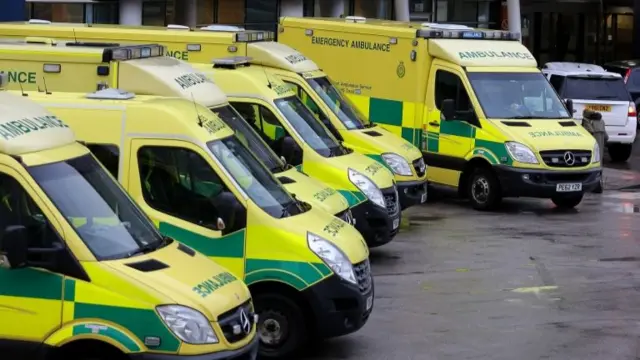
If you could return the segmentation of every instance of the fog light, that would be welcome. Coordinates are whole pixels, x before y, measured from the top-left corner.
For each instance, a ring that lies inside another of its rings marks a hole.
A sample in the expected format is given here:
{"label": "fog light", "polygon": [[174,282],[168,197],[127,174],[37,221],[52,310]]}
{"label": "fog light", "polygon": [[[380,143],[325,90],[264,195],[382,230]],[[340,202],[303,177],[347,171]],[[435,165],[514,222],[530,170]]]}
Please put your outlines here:
{"label": "fog light", "polygon": [[529,174],[523,174],[522,176],[523,180],[528,180],[530,179]]}
{"label": "fog light", "polygon": [[405,194],[408,194],[408,188],[405,188],[404,191]]}

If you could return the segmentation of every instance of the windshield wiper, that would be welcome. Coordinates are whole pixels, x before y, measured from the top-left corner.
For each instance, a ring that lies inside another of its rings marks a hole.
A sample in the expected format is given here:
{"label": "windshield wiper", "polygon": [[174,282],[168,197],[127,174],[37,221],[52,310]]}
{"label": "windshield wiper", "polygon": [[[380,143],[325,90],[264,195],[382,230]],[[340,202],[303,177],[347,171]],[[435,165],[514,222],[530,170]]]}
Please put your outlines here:
{"label": "windshield wiper", "polygon": [[514,117],[505,118],[508,120],[517,119],[517,120],[534,119],[543,118],[541,117],[535,116],[537,117],[531,116],[512,116]]}
{"label": "windshield wiper", "polygon": [[599,96],[594,97],[597,99],[616,99],[617,97],[618,96],[606,95],[601,95]]}
{"label": "windshield wiper", "polygon": [[155,250],[160,248],[167,244],[169,242],[169,238],[165,236],[162,236],[162,240],[149,243],[148,243],[139,247],[139,248],[132,251],[127,254],[126,258],[132,257],[139,254],[146,254],[155,251]]}

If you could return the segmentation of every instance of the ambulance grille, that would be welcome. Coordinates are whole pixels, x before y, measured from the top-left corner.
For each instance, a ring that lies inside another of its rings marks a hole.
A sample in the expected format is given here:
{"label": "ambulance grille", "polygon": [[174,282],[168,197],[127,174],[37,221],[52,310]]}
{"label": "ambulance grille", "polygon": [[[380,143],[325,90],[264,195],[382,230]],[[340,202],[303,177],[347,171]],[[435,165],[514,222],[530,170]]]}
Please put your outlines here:
{"label": "ambulance grille", "polygon": [[394,185],[394,187],[382,190],[388,214],[392,216],[397,214],[399,210],[399,206],[397,190]]}
{"label": "ambulance grille", "polygon": [[[234,343],[245,339],[251,332],[251,330],[255,324],[254,318],[254,314],[250,300],[241,305],[230,310],[222,314],[218,317],[218,323],[226,339],[230,343]],[[250,325],[249,332],[245,332],[242,328],[242,318],[241,313],[243,309]]]}
{"label": "ambulance grille", "polygon": [[372,287],[373,281],[371,273],[370,263],[368,259],[364,261],[354,265],[354,269],[356,277],[358,284],[359,290],[364,294],[368,293]]}
{"label": "ambulance grille", "polygon": [[546,165],[551,167],[574,168],[586,166],[590,164],[592,155],[591,151],[583,150],[549,150],[547,151],[540,151],[540,155]]}

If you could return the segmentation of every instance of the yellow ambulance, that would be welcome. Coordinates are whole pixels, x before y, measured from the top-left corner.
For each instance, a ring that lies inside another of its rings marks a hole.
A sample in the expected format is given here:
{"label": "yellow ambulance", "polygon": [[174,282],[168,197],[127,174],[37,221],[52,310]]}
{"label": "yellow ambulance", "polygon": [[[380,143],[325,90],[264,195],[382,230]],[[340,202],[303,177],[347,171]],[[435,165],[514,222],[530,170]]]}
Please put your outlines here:
{"label": "yellow ambulance", "polygon": [[[214,83],[186,63],[164,55],[166,49],[159,45],[148,47],[111,47],[110,52],[116,54],[115,58],[106,60],[104,46],[109,44],[93,44],[99,46],[89,46],[89,44],[56,42],[48,38],[27,38],[26,42],[22,41],[0,42],[0,70],[8,72],[10,81],[8,87],[12,89],[55,91],[79,91],[90,92],[98,88],[115,87],[144,95],[169,96],[182,97],[205,104],[238,133],[242,133],[241,139],[247,143],[251,143],[252,150],[271,170],[291,193],[297,195],[299,199],[337,216],[351,224],[353,219],[347,200],[334,189],[315,179],[304,175],[292,166],[284,163],[259,137],[240,117],[236,110],[230,106],[225,96]],[[141,49],[148,49],[144,55]]]}
{"label": "yellow ambulance", "polygon": [[572,119],[570,103],[565,106],[538,68],[535,58],[519,41],[519,34],[497,31],[473,29],[462,25],[425,23],[417,24],[349,17],[343,19],[297,18],[280,18],[278,41],[294,48],[315,61],[370,120],[393,131],[413,135],[413,139],[421,139],[421,148],[428,166],[427,177],[430,183],[456,188],[462,196],[468,196],[476,209],[491,209],[498,205],[503,197],[529,197],[550,198],[558,207],[571,208],[580,203],[584,193],[592,190],[599,184],[601,176],[601,161],[598,146],[592,136]]}
{"label": "yellow ambulance", "polygon": [[[266,357],[282,357],[295,353],[314,337],[321,338],[344,335],[356,331],[366,323],[373,307],[373,287],[366,244],[357,230],[340,219],[295,199],[219,117],[205,106],[187,99],[137,95],[121,90],[110,88],[90,93],[24,92],[27,96],[67,122],[75,132],[110,170],[153,221],[162,233],[204,254],[229,269],[234,276],[244,279],[252,294],[259,319],[260,354]],[[205,299],[214,290],[204,283],[192,290]],[[235,333],[228,333],[231,340],[236,338]]]}
{"label": "yellow ambulance", "polygon": [[[425,202],[427,198],[426,181],[426,167],[420,150],[412,144],[419,145],[420,137],[414,137],[414,131],[387,130],[368,120],[334,85],[327,76],[314,62],[288,46],[272,42],[274,33],[263,31],[247,31],[239,27],[223,25],[212,25],[194,29],[177,25],[170,25],[166,27],[127,27],[103,25],[55,23],[35,19],[25,23],[0,23],[0,36],[15,37],[36,36],[51,37],[59,40],[128,43],[156,42],[168,47],[168,55],[193,63],[208,64],[215,58],[233,56],[248,56],[252,66],[260,67],[271,76],[278,77],[294,89],[303,101],[333,134],[336,138],[347,146],[378,161],[393,172],[399,193],[401,208]],[[388,114],[383,111],[379,112],[374,109],[373,113],[383,117]]]}
{"label": "yellow ambulance", "polygon": [[248,288],[241,280],[192,248],[160,234],[149,219],[83,145],[76,141],[73,131],[58,117],[27,97],[0,90],[0,314],[0,351],[2,359],[149,359],[236,358],[255,359],[258,349],[257,322]]}

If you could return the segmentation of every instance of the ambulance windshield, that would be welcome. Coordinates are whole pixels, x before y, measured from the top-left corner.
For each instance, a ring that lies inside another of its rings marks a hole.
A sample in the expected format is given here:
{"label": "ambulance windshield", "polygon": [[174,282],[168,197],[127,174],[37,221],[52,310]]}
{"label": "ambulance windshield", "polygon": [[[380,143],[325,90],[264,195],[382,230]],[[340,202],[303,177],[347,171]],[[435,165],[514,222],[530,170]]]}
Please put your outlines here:
{"label": "ambulance windshield", "polygon": [[468,77],[487,119],[549,119],[570,118],[568,112],[556,93],[542,73],[536,72],[517,73],[493,72],[469,72]]}
{"label": "ambulance windshield", "polygon": [[320,77],[306,80],[323,101],[340,120],[348,130],[361,129],[372,127],[373,125],[353,104],[350,100],[339,91],[330,81],[327,77]]}
{"label": "ambulance windshield", "polygon": [[92,156],[88,154],[77,158],[28,168],[29,172],[60,212],[70,223],[78,235],[98,260],[118,259],[152,251],[168,243],[157,231],[150,220],[141,212],[118,184],[103,169]]}
{"label": "ambulance windshield", "polygon": [[225,169],[247,194],[252,201],[264,211],[277,218],[281,218],[298,214],[305,211],[304,207],[290,195],[263,164],[257,158],[248,147],[244,146],[236,136],[230,136],[222,139],[212,141],[207,144],[212,153],[220,162]]}
{"label": "ambulance windshield", "polygon": [[237,109],[240,113],[230,105],[226,105],[221,107],[210,109],[229,127],[233,129],[239,139],[243,142],[245,146],[249,147],[253,152],[272,172],[277,173],[286,170],[285,165],[272,150],[262,139],[259,134],[256,122],[256,116],[253,108],[251,104],[241,103],[237,103]]}
{"label": "ambulance windshield", "polygon": [[320,121],[314,117],[309,108],[305,106],[297,96],[292,96],[275,100],[275,104],[291,125],[307,144],[322,156],[327,157],[338,156],[348,154],[338,141]]}

